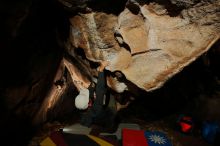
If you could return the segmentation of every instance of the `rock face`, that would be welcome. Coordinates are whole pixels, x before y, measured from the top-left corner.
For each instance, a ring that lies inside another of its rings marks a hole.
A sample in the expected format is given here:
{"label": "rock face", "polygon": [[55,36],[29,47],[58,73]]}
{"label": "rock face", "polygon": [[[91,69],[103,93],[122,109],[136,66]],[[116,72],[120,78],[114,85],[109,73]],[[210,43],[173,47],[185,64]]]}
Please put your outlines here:
{"label": "rock face", "polygon": [[[88,86],[88,82],[97,77],[97,72],[95,68],[100,60],[110,60],[110,65],[108,68],[108,86],[117,92],[122,94],[113,94],[119,97],[119,100],[124,101],[122,97],[146,95],[143,91],[151,91],[160,88],[166,81],[207,51],[218,38],[220,30],[220,0],[106,0],[51,0],[47,1],[41,0],[22,0],[18,2],[8,0],[0,1],[0,16],[1,20],[0,27],[1,68],[0,97],[0,113],[1,117],[0,122],[3,127],[1,130],[5,137],[1,139],[11,145],[25,145],[31,135],[33,129],[46,121],[61,119],[66,120],[67,117],[79,117],[74,106],[74,99],[78,93],[76,84],[78,79],[83,81],[83,86]],[[176,93],[171,96],[171,93],[165,94],[167,90],[162,88],[159,95],[157,91],[147,94],[147,98],[144,98],[138,106],[146,107],[146,103],[155,107],[164,107],[159,109],[164,112],[164,108],[175,106],[180,106],[179,101],[183,102],[185,98],[190,99],[195,95],[188,96],[194,88],[197,84],[189,84],[186,81],[184,85],[177,88],[182,97]],[[218,109],[219,100],[216,96],[216,99],[207,100],[201,97],[201,107],[195,109],[201,113],[207,112],[205,116],[219,117]],[[211,63],[211,68],[219,75],[219,68],[220,41],[214,45],[216,49],[209,50],[211,61],[207,60],[207,64]],[[189,83],[203,80],[208,75],[205,74],[199,78],[191,81],[191,79],[201,73],[200,68],[190,79]],[[117,71],[121,71],[124,75],[121,80],[113,74]],[[206,87],[213,88],[206,83],[202,90]],[[14,137],[13,141],[6,141],[10,137]],[[187,75],[180,81],[188,79]],[[65,48],[69,54],[63,53]],[[66,38],[68,36],[68,41],[65,45]],[[69,60],[65,55],[71,56]],[[68,15],[71,11],[71,19]],[[129,90],[129,92],[122,92],[125,90]],[[158,100],[157,95],[162,98]],[[173,89],[172,86],[167,89]],[[123,80],[125,76],[127,80]],[[165,100],[167,104],[163,104]],[[147,113],[140,111],[146,115]],[[12,133],[10,129],[14,129]],[[204,107],[203,111],[200,109]]]}
{"label": "rock face", "polygon": [[[118,16],[101,12],[90,12],[76,15],[70,19],[71,25],[71,30],[69,39],[71,44],[67,51],[74,57],[78,49],[83,49],[88,62],[98,62],[101,60],[109,60],[110,64],[106,69],[112,72],[120,71],[125,75],[126,79],[130,81],[145,91],[151,91],[159,88],[169,79],[179,72],[186,66],[195,60],[204,53],[219,39],[220,25],[220,1],[200,1],[198,2],[192,1],[170,1],[175,7],[184,6],[177,17],[171,17],[168,10],[164,6],[154,2],[140,4],[135,1],[128,1],[126,7]],[[113,77],[108,79],[110,87],[117,91],[117,87],[121,88],[116,81],[109,81],[111,80],[117,80]]]}

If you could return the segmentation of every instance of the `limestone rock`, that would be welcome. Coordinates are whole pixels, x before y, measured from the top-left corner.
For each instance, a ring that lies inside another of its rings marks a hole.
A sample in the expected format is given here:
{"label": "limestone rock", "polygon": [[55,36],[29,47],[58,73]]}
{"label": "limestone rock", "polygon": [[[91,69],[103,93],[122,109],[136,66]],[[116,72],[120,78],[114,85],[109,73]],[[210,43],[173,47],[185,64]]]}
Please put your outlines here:
{"label": "limestone rock", "polygon": [[[219,39],[220,25],[220,17],[219,13],[220,5],[220,0],[207,2],[201,1],[200,3],[187,1],[187,9],[182,10],[179,16],[175,17],[169,16],[165,8],[162,6],[155,3],[143,4],[140,5],[135,1],[135,13],[131,10],[130,6],[127,8],[117,16],[101,12],[95,12],[84,14],[80,14],[75,16],[70,19],[71,25],[70,41],[72,45],[69,49],[71,56],[79,48],[83,49],[86,57],[89,61],[98,62],[101,60],[110,60],[110,66],[106,68],[112,72],[119,70],[125,75],[126,79],[137,85],[138,87],[147,91],[151,91],[159,88],[169,79],[179,72],[186,66],[195,60],[204,53]],[[113,88],[110,84],[109,86]]]}
{"label": "limestone rock", "polygon": [[[111,65],[109,66],[109,70],[120,70],[121,68],[125,68],[128,66],[131,56],[130,52],[128,51],[124,48],[119,46],[117,42],[114,37],[114,27],[116,26],[117,22],[117,17],[113,15],[109,15],[104,13],[91,13],[87,14],[82,14],[74,17],[70,20],[72,25],[71,28],[71,36],[70,38],[71,42],[75,48],[82,48],[84,51],[87,58],[88,59],[95,62],[98,62],[102,60],[109,60],[111,61]],[[72,55],[74,54],[73,52]]]}
{"label": "limestone rock", "polygon": [[128,90],[128,88],[126,84],[122,82],[120,82],[115,78],[111,77],[107,77],[107,85],[115,91],[119,93],[121,93],[125,91],[126,90]]}

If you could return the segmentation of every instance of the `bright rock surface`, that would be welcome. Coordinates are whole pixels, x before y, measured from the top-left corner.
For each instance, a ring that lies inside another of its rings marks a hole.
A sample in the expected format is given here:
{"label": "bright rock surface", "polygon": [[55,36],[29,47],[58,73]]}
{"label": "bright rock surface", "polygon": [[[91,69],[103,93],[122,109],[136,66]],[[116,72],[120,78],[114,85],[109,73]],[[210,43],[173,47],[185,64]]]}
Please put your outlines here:
{"label": "bright rock surface", "polygon": [[[79,49],[83,49],[86,57],[89,61],[98,62],[101,60],[109,60],[111,65],[106,68],[112,72],[118,70],[125,74],[125,78],[146,91],[151,91],[159,88],[169,79],[179,72],[186,66],[195,60],[204,53],[208,51],[211,46],[219,39],[220,25],[220,17],[219,13],[220,7],[220,0],[207,3],[205,2],[198,3],[188,8],[181,11],[180,15],[173,17],[169,16],[166,9],[155,3],[140,5],[136,2],[130,4],[136,6],[138,13],[132,13],[132,10],[127,8],[117,16],[100,12],[92,12],[75,16],[70,19],[71,27],[70,41],[72,45],[69,49],[70,54],[74,55],[75,50]],[[113,89],[117,91],[116,86],[114,81]]]}

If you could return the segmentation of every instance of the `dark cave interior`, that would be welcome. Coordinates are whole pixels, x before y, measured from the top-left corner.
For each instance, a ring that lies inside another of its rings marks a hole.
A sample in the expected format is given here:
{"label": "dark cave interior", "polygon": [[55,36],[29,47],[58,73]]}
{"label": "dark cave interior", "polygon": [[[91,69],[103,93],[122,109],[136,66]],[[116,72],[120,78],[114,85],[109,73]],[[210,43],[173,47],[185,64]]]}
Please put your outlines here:
{"label": "dark cave interior", "polygon": [[[51,85],[57,68],[64,53],[64,45],[69,33],[69,24],[68,17],[74,14],[81,9],[77,7],[67,8],[63,7],[60,3],[54,0],[24,0],[20,1],[2,0],[0,3],[0,26],[1,70],[0,89],[1,103],[0,109],[1,120],[0,118],[2,140],[11,146],[18,146],[27,145],[32,138],[44,123],[57,121],[63,123],[77,121],[78,112],[73,108],[72,99],[77,93],[73,84],[69,83],[70,85],[67,91],[57,103],[54,108],[49,111],[47,119],[42,123],[35,125],[32,124],[32,120],[42,104],[43,99]],[[121,121],[131,121],[138,119],[147,123],[161,120],[184,113],[194,117],[199,126],[203,120],[215,120],[220,122],[220,74],[219,69],[220,63],[219,59],[220,55],[220,44],[219,40],[207,53],[188,66],[181,72],[168,81],[163,87],[153,92],[148,93],[137,88],[128,81],[129,86],[139,96],[127,108],[120,111],[117,115]],[[105,2],[91,0],[90,5],[97,11],[102,11],[117,14],[122,10],[126,2],[125,0],[113,3],[111,0]],[[170,126],[175,121],[171,117]],[[14,140],[6,140],[11,137]]]}

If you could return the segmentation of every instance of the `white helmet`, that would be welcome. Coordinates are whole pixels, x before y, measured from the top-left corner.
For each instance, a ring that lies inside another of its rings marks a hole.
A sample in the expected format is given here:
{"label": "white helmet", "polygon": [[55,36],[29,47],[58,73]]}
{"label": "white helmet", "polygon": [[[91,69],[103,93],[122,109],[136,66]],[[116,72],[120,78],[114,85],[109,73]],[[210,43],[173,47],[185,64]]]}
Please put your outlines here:
{"label": "white helmet", "polygon": [[79,110],[84,110],[88,108],[89,100],[89,90],[85,88],[81,89],[80,90],[79,95],[76,96],[75,100],[75,104],[76,108],[81,109]]}

